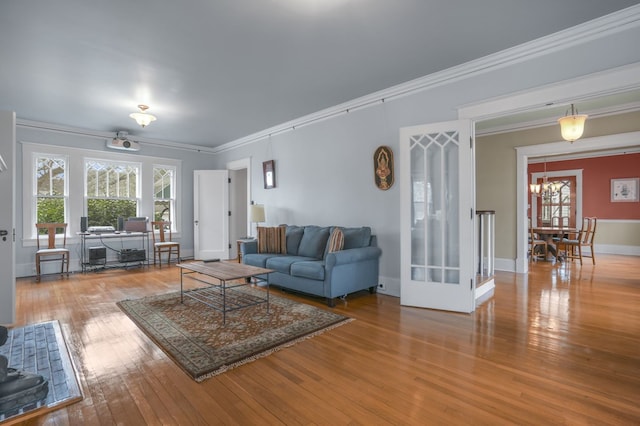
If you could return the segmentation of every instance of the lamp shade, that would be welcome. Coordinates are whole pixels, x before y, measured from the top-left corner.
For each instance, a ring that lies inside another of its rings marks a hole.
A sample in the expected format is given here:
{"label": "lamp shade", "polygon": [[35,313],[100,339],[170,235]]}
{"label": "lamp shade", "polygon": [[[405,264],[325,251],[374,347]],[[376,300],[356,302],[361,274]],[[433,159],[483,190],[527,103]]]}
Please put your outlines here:
{"label": "lamp shade", "polygon": [[140,110],[140,112],[135,112],[128,115],[135,120],[141,127],[145,127],[157,119],[154,115],[146,113],[146,110],[150,108],[145,104],[141,104],[137,106]]}
{"label": "lamp shade", "polygon": [[588,115],[584,114],[577,114],[577,111],[572,103],[571,108],[571,115],[567,115],[557,120],[561,128],[561,134],[563,138],[568,141],[573,142],[581,137],[584,131],[584,125]]}
{"label": "lamp shade", "polygon": [[265,214],[264,205],[254,204],[249,207],[251,207],[250,212],[250,216],[251,222],[264,222],[265,220]]}

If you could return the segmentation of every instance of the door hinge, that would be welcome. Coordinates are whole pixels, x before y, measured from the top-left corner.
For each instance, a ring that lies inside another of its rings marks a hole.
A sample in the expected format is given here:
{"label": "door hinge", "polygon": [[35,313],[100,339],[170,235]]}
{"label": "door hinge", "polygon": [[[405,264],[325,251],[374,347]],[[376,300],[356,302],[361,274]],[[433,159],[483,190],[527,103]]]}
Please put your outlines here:
{"label": "door hinge", "polygon": [[229,176],[228,181],[228,183],[231,183],[231,179]]}
{"label": "door hinge", "polygon": [[231,216],[232,215],[231,211],[228,211],[228,216]]}
{"label": "door hinge", "polygon": [[470,149],[473,149],[473,137],[470,137]]}
{"label": "door hinge", "polygon": [[470,279],[470,290],[473,290],[473,279]]}
{"label": "door hinge", "polygon": [[232,246],[229,242],[228,247],[230,250],[232,247]]}
{"label": "door hinge", "polygon": [[474,215],[474,211],[472,207],[470,210],[470,219],[473,220]]}

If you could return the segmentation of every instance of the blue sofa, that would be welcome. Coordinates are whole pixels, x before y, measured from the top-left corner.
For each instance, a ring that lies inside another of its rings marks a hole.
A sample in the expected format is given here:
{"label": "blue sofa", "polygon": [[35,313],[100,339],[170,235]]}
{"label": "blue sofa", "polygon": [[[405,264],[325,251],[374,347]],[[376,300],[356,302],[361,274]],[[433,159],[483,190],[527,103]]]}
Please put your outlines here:
{"label": "blue sofa", "polygon": [[372,293],[376,291],[378,285],[380,249],[377,245],[376,236],[372,235],[370,227],[346,228],[340,227],[344,238],[344,245],[340,251],[329,252],[330,237],[335,227],[305,226],[286,225],[286,249],[286,253],[258,253],[258,241],[241,242],[242,261],[246,264],[275,270],[266,277],[268,284],[326,298],[328,306],[335,307],[335,298],[355,292],[368,289]]}

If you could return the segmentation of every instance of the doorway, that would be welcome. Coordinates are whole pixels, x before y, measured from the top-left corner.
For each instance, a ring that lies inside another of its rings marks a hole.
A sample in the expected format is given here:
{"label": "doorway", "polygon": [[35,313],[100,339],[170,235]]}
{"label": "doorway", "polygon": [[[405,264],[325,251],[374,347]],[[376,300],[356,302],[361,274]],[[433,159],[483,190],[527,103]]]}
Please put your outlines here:
{"label": "doorway", "polygon": [[229,188],[229,208],[230,212],[229,221],[229,257],[232,259],[237,258],[238,254],[236,241],[243,239],[250,235],[249,207],[251,199],[251,160],[247,158],[227,163],[227,169],[229,172],[230,183]]}

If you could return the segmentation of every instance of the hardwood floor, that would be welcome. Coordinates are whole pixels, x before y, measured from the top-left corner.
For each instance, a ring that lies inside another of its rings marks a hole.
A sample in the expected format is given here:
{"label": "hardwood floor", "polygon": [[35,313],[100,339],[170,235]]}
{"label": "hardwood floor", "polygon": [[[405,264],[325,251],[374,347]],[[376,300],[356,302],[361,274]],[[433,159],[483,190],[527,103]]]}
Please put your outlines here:
{"label": "hardwood floor", "polygon": [[[85,400],[33,420],[27,424],[125,424],[492,424],[640,424],[640,257],[599,255],[597,265],[534,263],[528,276],[497,272],[495,296],[470,315],[401,307],[397,298],[361,292],[339,302],[335,310],[357,319],[353,322],[198,384],[179,369],[114,304],[119,300],[178,290],[179,268],[170,268],[75,274],[68,278],[46,277],[37,285],[32,278],[19,280],[17,288],[17,326],[58,318],[76,364]],[[322,299],[285,295],[327,309]]]}

